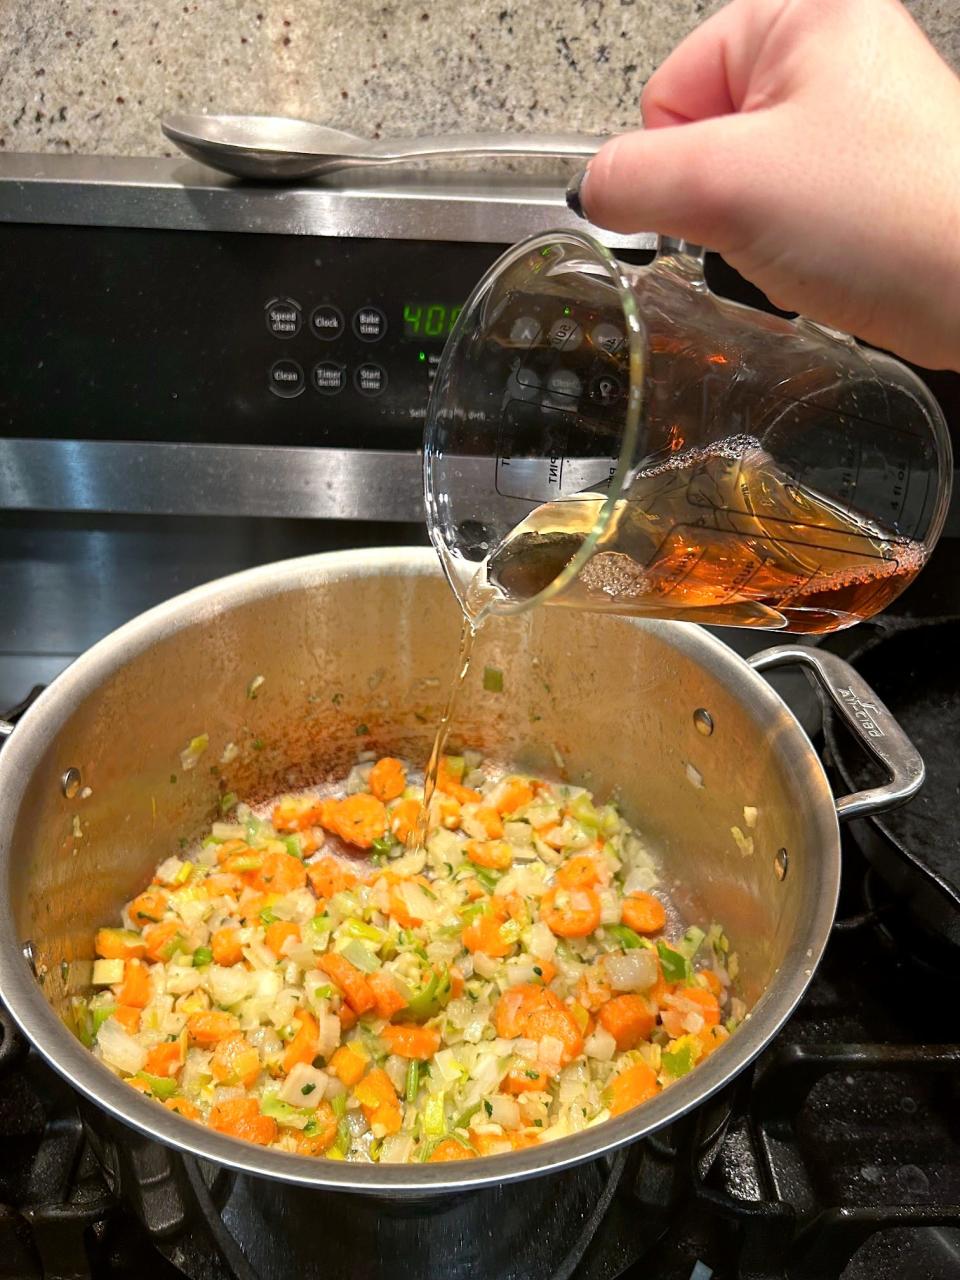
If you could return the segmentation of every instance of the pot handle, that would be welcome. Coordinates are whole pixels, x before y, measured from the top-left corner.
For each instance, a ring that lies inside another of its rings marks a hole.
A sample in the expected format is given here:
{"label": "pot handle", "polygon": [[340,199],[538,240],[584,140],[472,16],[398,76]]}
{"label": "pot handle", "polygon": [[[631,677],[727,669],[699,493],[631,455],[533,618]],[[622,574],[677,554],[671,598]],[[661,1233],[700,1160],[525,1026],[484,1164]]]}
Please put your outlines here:
{"label": "pot handle", "polygon": [[12,734],[14,729],[14,725],[5,720],[0,719],[0,745],[1,747],[6,738]]}
{"label": "pot handle", "polygon": [[912,798],[923,784],[925,769],[922,758],[906,734],[877,696],[850,664],[831,652],[813,647],[783,645],[765,650],[748,659],[749,665],[759,673],[786,665],[801,664],[812,673],[820,689],[830,697],[833,705],[872,758],[890,774],[890,780],[878,788],[857,792],[835,800],[837,817],[842,822],[892,809]]}

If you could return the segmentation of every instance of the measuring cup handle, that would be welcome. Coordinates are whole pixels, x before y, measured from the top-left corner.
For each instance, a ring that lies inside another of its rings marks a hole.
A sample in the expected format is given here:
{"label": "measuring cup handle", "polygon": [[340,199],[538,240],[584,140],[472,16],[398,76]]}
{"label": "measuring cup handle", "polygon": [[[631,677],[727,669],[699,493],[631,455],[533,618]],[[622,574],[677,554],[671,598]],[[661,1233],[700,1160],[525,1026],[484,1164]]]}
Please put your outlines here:
{"label": "measuring cup handle", "polygon": [[807,668],[869,755],[889,773],[890,781],[878,788],[861,791],[836,799],[837,818],[842,822],[892,809],[912,798],[922,786],[925,770],[922,758],[904,731],[878,697],[851,665],[830,651],[800,646],[777,646],[748,658],[749,666],[759,673],[785,665],[800,664]]}

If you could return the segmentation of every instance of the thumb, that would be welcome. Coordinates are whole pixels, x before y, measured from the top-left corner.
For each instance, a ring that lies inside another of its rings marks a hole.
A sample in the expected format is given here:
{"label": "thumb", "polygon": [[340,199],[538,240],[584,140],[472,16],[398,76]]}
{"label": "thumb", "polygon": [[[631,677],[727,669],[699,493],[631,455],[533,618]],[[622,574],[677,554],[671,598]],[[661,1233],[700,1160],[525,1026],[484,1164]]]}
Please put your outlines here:
{"label": "thumb", "polygon": [[631,132],[610,140],[596,154],[570,199],[575,209],[578,197],[583,216],[596,225],[622,233],[649,231],[701,244],[725,253],[748,241],[760,201],[772,178],[765,160],[761,160],[758,133],[764,129],[757,113],[716,117],[698,122]]}

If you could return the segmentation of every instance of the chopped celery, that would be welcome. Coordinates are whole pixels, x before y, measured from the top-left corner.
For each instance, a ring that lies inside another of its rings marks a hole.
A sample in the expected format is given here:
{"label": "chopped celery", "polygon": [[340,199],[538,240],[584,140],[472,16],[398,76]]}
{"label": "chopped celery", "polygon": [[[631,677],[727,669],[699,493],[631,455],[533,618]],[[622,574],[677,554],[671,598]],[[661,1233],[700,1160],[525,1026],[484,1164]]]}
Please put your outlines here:
{"label": "chopped celery", "polygon": [[310,1113],[305,1110],[295,1107],[283,1101],[275,1094],[265,1094],[260,1101],[260,1109],[263,1114],[276,1120],[280,1123],[289,1127],[300,1128],[305,1128],[310,1118]]}
{"label": "chopped celery", "polygon": [[500,879],[500,876],[487,868],[477,867],[474,874],[483,887],[492,893],[495,889]]}
{"label": "chopped celery", "polygon": [[257,870],[263,867],[263,860],[261,856],[256,854],[248,854],[242,855],[238,854],[231,857],[230,862],[230,870],[238,873]]}
{"label": "chopped celery", "polygon": [[675,1078],[683,1076],[691,1071],[695,1063],[694,1046],[689,1037],[683,1037],[673,1042],[669,1047],[661,1049],[661,1067],[665,1074]]}
{"label": "chopped celery", "polygon": [[465,757],[458,755],[445,755],[444,761],[446,772],[454,779],[458,782],[462,782],[466,766]]}
{"label": "chopped celery", "polygon": [[296,835],[292,835],[282,838],[288,854],[302,861],[303,855],[299,839]]}
{"label": "chopped celery", "polygon": [[521,930],[520,922],[513,919],[508,919],[499,927],[499,933],[504,942],[512,946],[519,941]]}
{"label": "chopped celery", "polygon": [[692,975],[692,967],[687,957],[680,952],[671,948],[665,942],[661,941],[656,945],[664,977],[669,982],[687,981]]}
{"label": "chopped celery", "polygon": [[162,1100],[170,1097],[177,1092],[177,1082],[174,1078],[156,1076],[141,1070],[134,1078],[142,1081],[148,1085],[154,1096]]}
{"label": "chopped celery", "polygon": [[302,926],[302,932],[304,941],[315,950],[325,949],[329,936],[332,924],[331,918],[325,915],[316,915]]}
{"label": "chopped celery", "polygon": [[238,804],[238,795],[234,792],[230,791],[225,793],[220,800],[220,810],[221,814],[226,814]]}
{"label": "chopped celery", "polygon": [[432,971],[426,985],[414,994],[408,1003],[405,1014],[419,1020],[425,1020],[436,1015],[448,1004],[452,993],[452,983],[448,968],[444,967],[438,972]]}
{"label": "chopped celery", "polygon": [[174,883],[178,885],[183,885],[189,880],[194,870],[194,866],[193,861],[184,861],[174,877]]}
{"label": "chopped celery", "polygon": [[278,918],[273,910],[269,907],[264,907],[259,912],[259,918],[262,924],[266,926],[276,922]]}
{"label": "chopped celery", "polygon": [[331,1105],[334,1113],[338,1118],[342,1118],[346,1114],[347,1096],[346,1092],[335,1095],[331,1100]]}
{"label": "chopped celery", "polygon": [[244,823],[245,832],[248,843],[253,843],[263,839],[266,835],[264,823],[254,815],[250,814],[246,819]]}
{"label": "chopped celery", "polygon": [[344,922],[343,929],[350,937],[364,940],[379,944],[383,942],[387,936],[384,930],[351,916]]}
{"label": "chopped celery", "polygon": [[374,955],[370,949],[357,939],[353,939],[342,949],[341,953],[350,963],[363,972],[370,973],[375,972],[381,968],[379,959]]}
{"label": "chopped celery", "polygon": [[391,832],[387,831],[382,837],[375,838],[372,842],[372,848],[375,854],[383,856],[389,856],[391,850],[395,848],[398,842]]}
{"label": "chopped celery", "polygon": [[422,1112],[423,1130],[427,1137],[440,1137],[446,1132],[446,1124],[444,1110],[445,1091],[440,1091],[428,1098]]}
{"label": "chopped celery", "polygon": [[212,963],[213,959],[213,954],[211,948],[204,946],[196,948],[193,954],[193,967],[203,967]]}
{"label": "chopped celery", "polygon": [[503,692],[504,686],[503,670],[488,666],[484,668],[483,679],[483,687],[485,691],[497,693]]}
{"label": "chopped celery", "polygon": [[592,832],[596,832],[600,824],[600,816],[587,793],[581,793],[569,802],[568,808],[571,816],[582,826]]}
{"label": "chopped celery", "polygon": [[456,1119],[453,1128],[458,1129],[467,1128],[471,1119],[481,1109],[482,1103],[478,1101],[474,1104],[462,1112]]}
{"label": "chopped celery", "polygon": [[319,999],[328,999],[332,997],[334,993],[333,987],[329,984],[325,984],[314,989],[314,998]]}
{"label": "chopped celery", "polygon": [[92,985],[103,986],[113,985],[123,981],[125,964],[124,959],[96,959],[93,965],[92,974]]}
{"label": "chopped celery", "polygon": [[604,925],[604,933],[617,940],[624,949],[638,948],[644,946],[644,940],[633,930],[622,924]]}
{"label": "chopped celery", "polygon": [[686,931],[681,941],[677,943],[676,950],[688,960],[692,961],[706,936],[703,930],[696,926],[691,926]]}
{"label": "chopped celery", "polygon": [[116,1004],[104,1004],[102,1005],[93,1006],[89,1009],[91,1021],[91,1028],[93,1036],[95,1036],[104,1022],[116,1011]]}
{"label": "chopped celery", "polygon": [[407,1103],[412,1104],[415,1102],[419,1088],[419,1069],[420,1065],[418,1059],[411,1059],[408,1065],[406,1075],[404,1096]]}

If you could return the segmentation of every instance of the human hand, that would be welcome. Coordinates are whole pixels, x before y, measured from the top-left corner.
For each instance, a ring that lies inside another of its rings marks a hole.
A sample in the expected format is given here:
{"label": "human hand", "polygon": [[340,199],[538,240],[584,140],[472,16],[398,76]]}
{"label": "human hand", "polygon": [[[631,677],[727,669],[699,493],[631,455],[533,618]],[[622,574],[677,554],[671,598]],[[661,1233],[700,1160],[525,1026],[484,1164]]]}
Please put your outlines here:
{"label": "human hand", "polygon": [[593,223],[621,232],[650,230],[714,248],[778,306],[844,330],[926,366],[960,368],[960,83],[897,0],[734,0],[684,39],[646,84],[640,104],[646,129],[611,139],[592,160],[578,191],[582,211]]}

